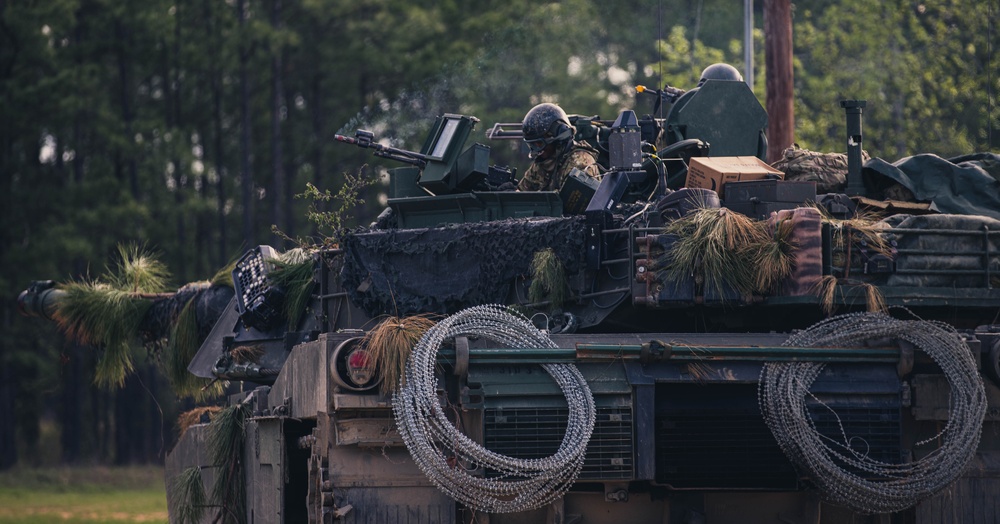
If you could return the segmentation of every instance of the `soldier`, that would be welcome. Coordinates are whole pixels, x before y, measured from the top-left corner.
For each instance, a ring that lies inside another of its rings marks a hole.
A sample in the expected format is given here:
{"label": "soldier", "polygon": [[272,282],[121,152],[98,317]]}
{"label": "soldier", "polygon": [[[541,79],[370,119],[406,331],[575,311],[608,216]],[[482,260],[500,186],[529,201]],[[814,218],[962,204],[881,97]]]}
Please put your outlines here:
{"label": "soldier", "polygon": [[566,114],[559,106],[549,103],[542,103],[532,108],[526,115],[522,123],[523,138],[530,150],[530,155],[534,160],[518,184],[518,189],[522,191],[558,191],[573,168],[579,169],[593,178],[601,179],[601,168],[597,161],[598,151],[587,144],[574,141],[575,131]]}

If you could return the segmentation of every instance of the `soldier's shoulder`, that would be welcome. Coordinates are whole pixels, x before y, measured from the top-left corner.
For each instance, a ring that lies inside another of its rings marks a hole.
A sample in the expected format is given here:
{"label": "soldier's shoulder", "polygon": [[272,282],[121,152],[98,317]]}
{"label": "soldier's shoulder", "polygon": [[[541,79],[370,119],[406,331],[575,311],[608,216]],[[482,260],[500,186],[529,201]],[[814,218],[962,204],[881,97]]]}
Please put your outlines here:
{"label": "soldier's shoulder", "polygon": [[598,156],[599,152],[595,147],[590,144],[586,142],[574,142],[573,153],[576,154],[580,152],[584,152],[590,154],[596,158]]}
{"label": "soldier's shoulder", "polygon": [[574,147],[570,154],[569,159],[572,162],[576,164],[583,164],[588,165],[597,161],[598,155],[598,151],[588,145],[586,146],[582,146]]}

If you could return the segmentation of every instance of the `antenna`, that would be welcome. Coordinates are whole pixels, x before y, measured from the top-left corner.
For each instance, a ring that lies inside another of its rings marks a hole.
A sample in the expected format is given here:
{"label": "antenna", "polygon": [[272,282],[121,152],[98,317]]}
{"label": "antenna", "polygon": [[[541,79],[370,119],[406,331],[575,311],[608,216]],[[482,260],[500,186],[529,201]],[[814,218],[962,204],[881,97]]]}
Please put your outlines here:
{"label": "antenna", "polygon": [[[659,44],[662,39],[662,0],[658,0],[657,19],[657,32],[658,30],[657,39],[656,52],[659,68],[659,73],[658,84],[662,84],[664,80],[662,71],[663,69],[663,58],[659,50]],[[662,104],[658,104],[660,116],[660,118],[663,118],[663,109]],[[659,85],[656,87],[659,89]]]}
{"label": "antenna", "polygon": [[753,0],[744,0],[744,66],[745,70],[744,77],[752,92],[754,88],[754,52],[753,29],[754,27]]}
{"label": "antenna", "polygon": [[992,43],[993,13],[992,15],[992,1],[986,5],[988,11],[987,16],[988,23],[987,32],[987,48],[988,52],[987,61],[987,87],[988,109],[987,127],[988,133],[988,145],[987,150],[992,152],[993,146],[993,119],[992,115],[993,103],[992,60],[993,56]]}

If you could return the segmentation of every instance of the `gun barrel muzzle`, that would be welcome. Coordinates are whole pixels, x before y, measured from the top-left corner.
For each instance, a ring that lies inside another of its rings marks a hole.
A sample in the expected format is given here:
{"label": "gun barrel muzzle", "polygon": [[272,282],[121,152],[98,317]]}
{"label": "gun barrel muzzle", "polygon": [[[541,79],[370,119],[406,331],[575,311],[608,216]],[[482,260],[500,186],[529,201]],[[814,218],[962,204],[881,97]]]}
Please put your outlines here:
{"label": "gun barrel muzzle", "polygon": [[54,321],[53,315],[58,303],[65,294],[65,291],[55,288],[55,283],[51,280],[44,280],[42,281],[33,281],[27,288],[19,294],[17,306],[20,314],[31,317],[39,317]]}

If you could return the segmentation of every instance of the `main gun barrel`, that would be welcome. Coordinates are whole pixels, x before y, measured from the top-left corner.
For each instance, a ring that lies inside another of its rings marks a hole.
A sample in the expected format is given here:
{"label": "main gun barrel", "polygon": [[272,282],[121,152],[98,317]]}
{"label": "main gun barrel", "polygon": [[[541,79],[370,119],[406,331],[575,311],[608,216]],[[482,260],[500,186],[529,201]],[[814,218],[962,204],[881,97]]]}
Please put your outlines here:
{"label": "main gun barrel", "polygon": [[28,288],[21,292],[18,297],[18,311],[25,316],[44,318],[50,320],[54,320],[53,316],[56,306],[65,294],[65,291],[55,288],[55,283],[51,280],[42,280],[40,281],[32,281]]}

